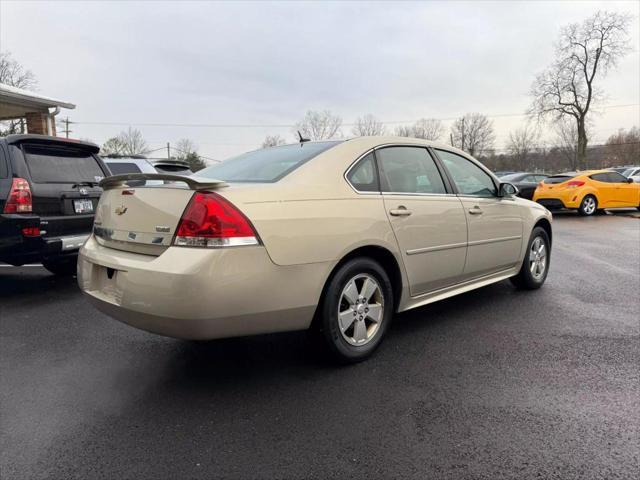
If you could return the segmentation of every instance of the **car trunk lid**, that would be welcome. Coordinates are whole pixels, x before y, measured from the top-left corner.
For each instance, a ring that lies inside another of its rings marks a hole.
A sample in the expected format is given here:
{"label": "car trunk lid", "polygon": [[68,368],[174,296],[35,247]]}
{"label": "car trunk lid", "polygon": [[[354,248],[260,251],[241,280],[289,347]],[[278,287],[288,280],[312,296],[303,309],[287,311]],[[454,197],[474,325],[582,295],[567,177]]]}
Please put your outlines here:
{"label": "car trunk lid", "polygon": [[[97,210],[94,227],[94,233],[99,243],[110,248],[131,252],[152,255],[159,255],[171,245],[182,215],[195,191],[202,190],[210,191],[224,187],[226,183],[216,180],[168,174],[126,174],[106,178],[100,184],[104,191]],[[162,180],[175,183],[157,186],[130,187],[127,182],[134,183],[141,180]]]}

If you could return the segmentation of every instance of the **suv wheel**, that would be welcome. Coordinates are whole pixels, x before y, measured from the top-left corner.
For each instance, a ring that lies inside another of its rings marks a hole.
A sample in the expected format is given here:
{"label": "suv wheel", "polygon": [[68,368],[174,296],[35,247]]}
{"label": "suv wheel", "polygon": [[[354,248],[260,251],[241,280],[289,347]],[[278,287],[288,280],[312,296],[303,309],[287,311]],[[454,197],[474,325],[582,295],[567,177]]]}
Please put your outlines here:
{"label": "suv wheel", "polygon": [[589,216],[594,215],[597,211],[598,203],[596,197],[592,195],[586,195],[583,199],[578,210],[579,214],[583,216]]}
{"label": "suv wheel", "polygon": [[56,257],[44,259],[42,263],[45,269],[56,275],[63,276],[70,276],[76,274],[77,266],[77,259],[76,255],[71,257],[67,257],[57,258]]}
{"label": "suv wheel", "polygon": [[329,352],[341,362],[350,363],[361,361],[370,356],[380,344],[393,316],[393,291],[388,276],[382,267],[372,259],[362,257],[350,260],[341,267],[330,280],[319,310],[320,333]]}
{"label": "suv wheel", "polygon": [[550,262],[550,241],[547,233],[542,227],[535,227],[531,234],[523,262],[519,273],[515,276],[510,278],[512,284],[518,288],[531,290],[540,288],[544,283],[548,273]]}

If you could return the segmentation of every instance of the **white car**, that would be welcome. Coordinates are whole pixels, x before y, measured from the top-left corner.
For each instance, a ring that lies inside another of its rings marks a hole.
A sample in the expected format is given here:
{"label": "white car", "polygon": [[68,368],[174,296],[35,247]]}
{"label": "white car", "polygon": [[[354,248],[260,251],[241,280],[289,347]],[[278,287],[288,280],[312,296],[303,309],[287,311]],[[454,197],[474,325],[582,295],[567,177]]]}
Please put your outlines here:
{"label": "white car", "polygon": [[[106,156],[101,158],[113,175],[118,175],[136,173],[155,174],[160,172],[144,157],[112,157]],[[133,184],[133,186],[140,186],[145,185],[149,186],[154,185],[162,185],[165,183],[161,180],[143,180]]]}
{"label": "white car", "polygon": [[623,172],[622,173],[625,177],[630,178],[636,183],[640,183],[640,167],[636,166],[637,167],[633,167],[629,168]]}

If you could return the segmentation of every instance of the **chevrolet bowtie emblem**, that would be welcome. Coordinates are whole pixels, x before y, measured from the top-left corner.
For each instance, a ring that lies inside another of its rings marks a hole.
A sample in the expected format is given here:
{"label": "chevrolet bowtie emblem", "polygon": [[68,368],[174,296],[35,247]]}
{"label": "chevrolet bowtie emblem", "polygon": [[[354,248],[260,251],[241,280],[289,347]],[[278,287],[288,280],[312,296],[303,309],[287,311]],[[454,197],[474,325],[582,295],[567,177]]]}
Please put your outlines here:
{"label": "chevrolet bowtie emblem", "polygon": [[122,215],[127,212],[127,207],[123,205],[121,205],[115,209],[115,213],[118,215]]}

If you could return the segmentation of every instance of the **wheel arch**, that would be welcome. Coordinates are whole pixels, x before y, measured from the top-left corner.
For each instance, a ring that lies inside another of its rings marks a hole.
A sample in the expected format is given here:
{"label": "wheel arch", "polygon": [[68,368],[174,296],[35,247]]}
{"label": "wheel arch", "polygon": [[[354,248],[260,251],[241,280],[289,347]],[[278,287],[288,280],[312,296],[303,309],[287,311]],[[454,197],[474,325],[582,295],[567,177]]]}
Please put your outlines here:
{"label": "wheel arch", "polygon": [[318,314],[322,300],[324,297],[330,281],[340,267],[350,260],[355,258],[362,257],[370,258],[378,262],[388,275],[392,286],[394,301],[394,312],[396,312],[402,295],[403,285],[403,277],[401,269],[397,259],[391,251],[384,247],[376,245],[365,245],[354,249],[345,254],[336,264],[329,273],[325,281],[321,292],[312,323],[312,326],[318,323]]}
{"label": "wheel arch", "polygon": [[551,224],[549,220],[545,218],[540,218],[540,219],[536,221],[533,228],[540,227],[544,229],[547,234],[549,238],[550,245],[554,244],[553,243],[553,236]]}

